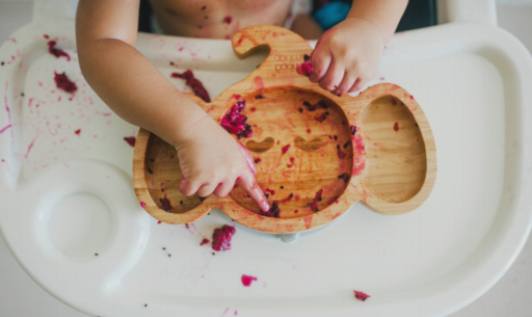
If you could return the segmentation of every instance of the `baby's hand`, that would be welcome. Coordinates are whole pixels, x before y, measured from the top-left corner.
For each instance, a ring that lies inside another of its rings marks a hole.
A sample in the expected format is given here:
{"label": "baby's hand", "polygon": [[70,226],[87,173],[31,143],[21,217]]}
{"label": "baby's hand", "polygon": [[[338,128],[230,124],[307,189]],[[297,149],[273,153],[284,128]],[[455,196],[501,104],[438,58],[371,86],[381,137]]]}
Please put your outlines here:
{"label": "baby's hand", "polygon": [[311,60],[313,67],[313,72],[310,77],[311,81],[318,82],[322,87],[339,95],[349,92],[353,92],[359,89],[369,80],[376,76],[378,65],[383,49],[383,37],[377,27],[365,20],[357,18],[349,17],[323,34],[318,41],[314,50],[311,56]]}
{"label": "baby's hand", "polygon": [[208,196],[213,193],[220,197],[225,197],[230,193],[236,182],[242,185],[263,211],[267,211],[269,207],[266,197],[255,181],[255,171],[253,163],[244,148],[240,145],[219,125],[209,117],[205,116],[195,123],[192,129],[186,132],[186,135],[176,147],[180,167],[184,177],[180,185],[181,192],[188,196],[196,194],[202,197]]}

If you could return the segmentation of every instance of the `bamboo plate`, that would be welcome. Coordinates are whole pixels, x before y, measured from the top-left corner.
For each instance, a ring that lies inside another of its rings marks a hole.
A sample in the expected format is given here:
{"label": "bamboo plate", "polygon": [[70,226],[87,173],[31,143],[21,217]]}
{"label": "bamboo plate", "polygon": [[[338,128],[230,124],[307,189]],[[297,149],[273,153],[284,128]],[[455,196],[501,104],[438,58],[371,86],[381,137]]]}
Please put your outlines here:
{"label": "bamboo plate", "polygon": [[178,224],[193,222],[206,214],[213,208],[219,208],[237,222],[260,231],[279,234],[303,231],[328,223],[342,214],[355,202],[362,201],[375,211],[385,214],[400,214],[414,209],[426,199],[432,189],[436,172],[435,146],[430,127],[420,107],[412,95],[397,85],[386,83],[370,87],[356,97],[345,96],[339,97],[321,88],[300,73],[300,66],[311,50],[306,41],[289,30],[272,26],[254,26],[240,31],[233,36],[232,43],[237,56],[244,57],[257,48],[267,46],[271,50],[262,64],[246,78],[225,90],[210,103],[196,100],[215,120],[221,120],[236,103],[245,102],[244,114],[252,131],[251,136],[235,136],[256,160],[257,181],[275,207],[263,214],[242,188],[236,186],[227,198],[211,196],[203,200],[198,197],[186,197],[177,189],[181,176],[174,148],[146,130],[140,129],[134,151],[133,174],[136,195],[146,211],[162,222]]}

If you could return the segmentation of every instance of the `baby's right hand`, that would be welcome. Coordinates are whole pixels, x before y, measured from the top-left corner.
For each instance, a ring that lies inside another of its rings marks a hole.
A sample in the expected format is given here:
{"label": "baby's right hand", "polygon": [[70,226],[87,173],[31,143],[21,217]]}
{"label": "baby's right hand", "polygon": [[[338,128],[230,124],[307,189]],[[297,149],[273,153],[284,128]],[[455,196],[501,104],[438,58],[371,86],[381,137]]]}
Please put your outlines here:
{"label": "baby's right hand", "polygon": [[252,161],[245,149],[232,138],[221,126],[208,116],[204,116],[196,122],[176,146],[180,166],[183,176],[180,186],[181,192],[187,196],[196,195],[204,197],[214,194],[222,198],[229,194],[237,181],[245,189],[263,211],[267,211],[270,207],[264,193],[255,181],[255,169]]}

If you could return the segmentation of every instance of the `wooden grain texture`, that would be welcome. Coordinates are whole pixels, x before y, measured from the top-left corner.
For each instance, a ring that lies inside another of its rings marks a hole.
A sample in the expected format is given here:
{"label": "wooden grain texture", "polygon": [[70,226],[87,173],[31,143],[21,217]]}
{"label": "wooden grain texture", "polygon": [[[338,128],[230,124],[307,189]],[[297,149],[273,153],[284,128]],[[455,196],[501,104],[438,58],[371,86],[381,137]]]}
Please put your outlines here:
{"label": "wooden grain texture", "polygon": [[302,38],[288,30],[272,26],[254,26],[240,31],[233,36],[232,43],[236,54],[244,58],[258,47],[269,46],[270,53],[261,65],[243,80],[226,89],[209,104],[196,100],[215,120],[220,120],[238,99],[247,102],[244,111],[253,132],[249,137],[237,138],[247,149],[256,162],[258,183],[268,195],[269,202],[278,204],[280,212],[276,217],[264,215],[241,187],[236,186],[227,198],[210,197],[204,200],[197,197],[185,197],[178,190],[181,175],[175,149],[157,137],[142,129],[138,133],[133,165],[134,188],[141,204],[151,215],[165,223],[189,223],[203,216],[213,208],[219,208],[237,222],[260,231],[272,233],[288,233],[306,230],[328,223],[342,214],[354,203],[360,200],[376,211],[386,214],[400,214],[414,209],[426,199],[432,188],[436,172],[436,158],[434,142],[428,122],[413,96],[399,86],[389,83],[379,84],[369,88],[356,97],[344,96],[340,97],[322,89],[297,72],[297,68],[311,49]]}

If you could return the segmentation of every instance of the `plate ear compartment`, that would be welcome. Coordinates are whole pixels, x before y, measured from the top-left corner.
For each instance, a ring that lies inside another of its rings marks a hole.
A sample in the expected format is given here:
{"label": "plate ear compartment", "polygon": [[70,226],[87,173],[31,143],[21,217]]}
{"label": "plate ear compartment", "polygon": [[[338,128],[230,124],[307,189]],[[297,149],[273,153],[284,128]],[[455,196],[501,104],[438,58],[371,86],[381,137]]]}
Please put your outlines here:
{"label": "plate ear compartment", "polygon": [[359,121],[362,128],[365,155],[364,178],[361,182],[364,202],[375,211],[385,214],[401,214],[412,210],[422,204],[431,191],[434,182],[436,171],[436,155],[434,141],[431,130],[424,114],[412,95],[397,85],[385,83],[369,87],[363,94],[367,96],[365,100],[367,104],[361,112]]}

